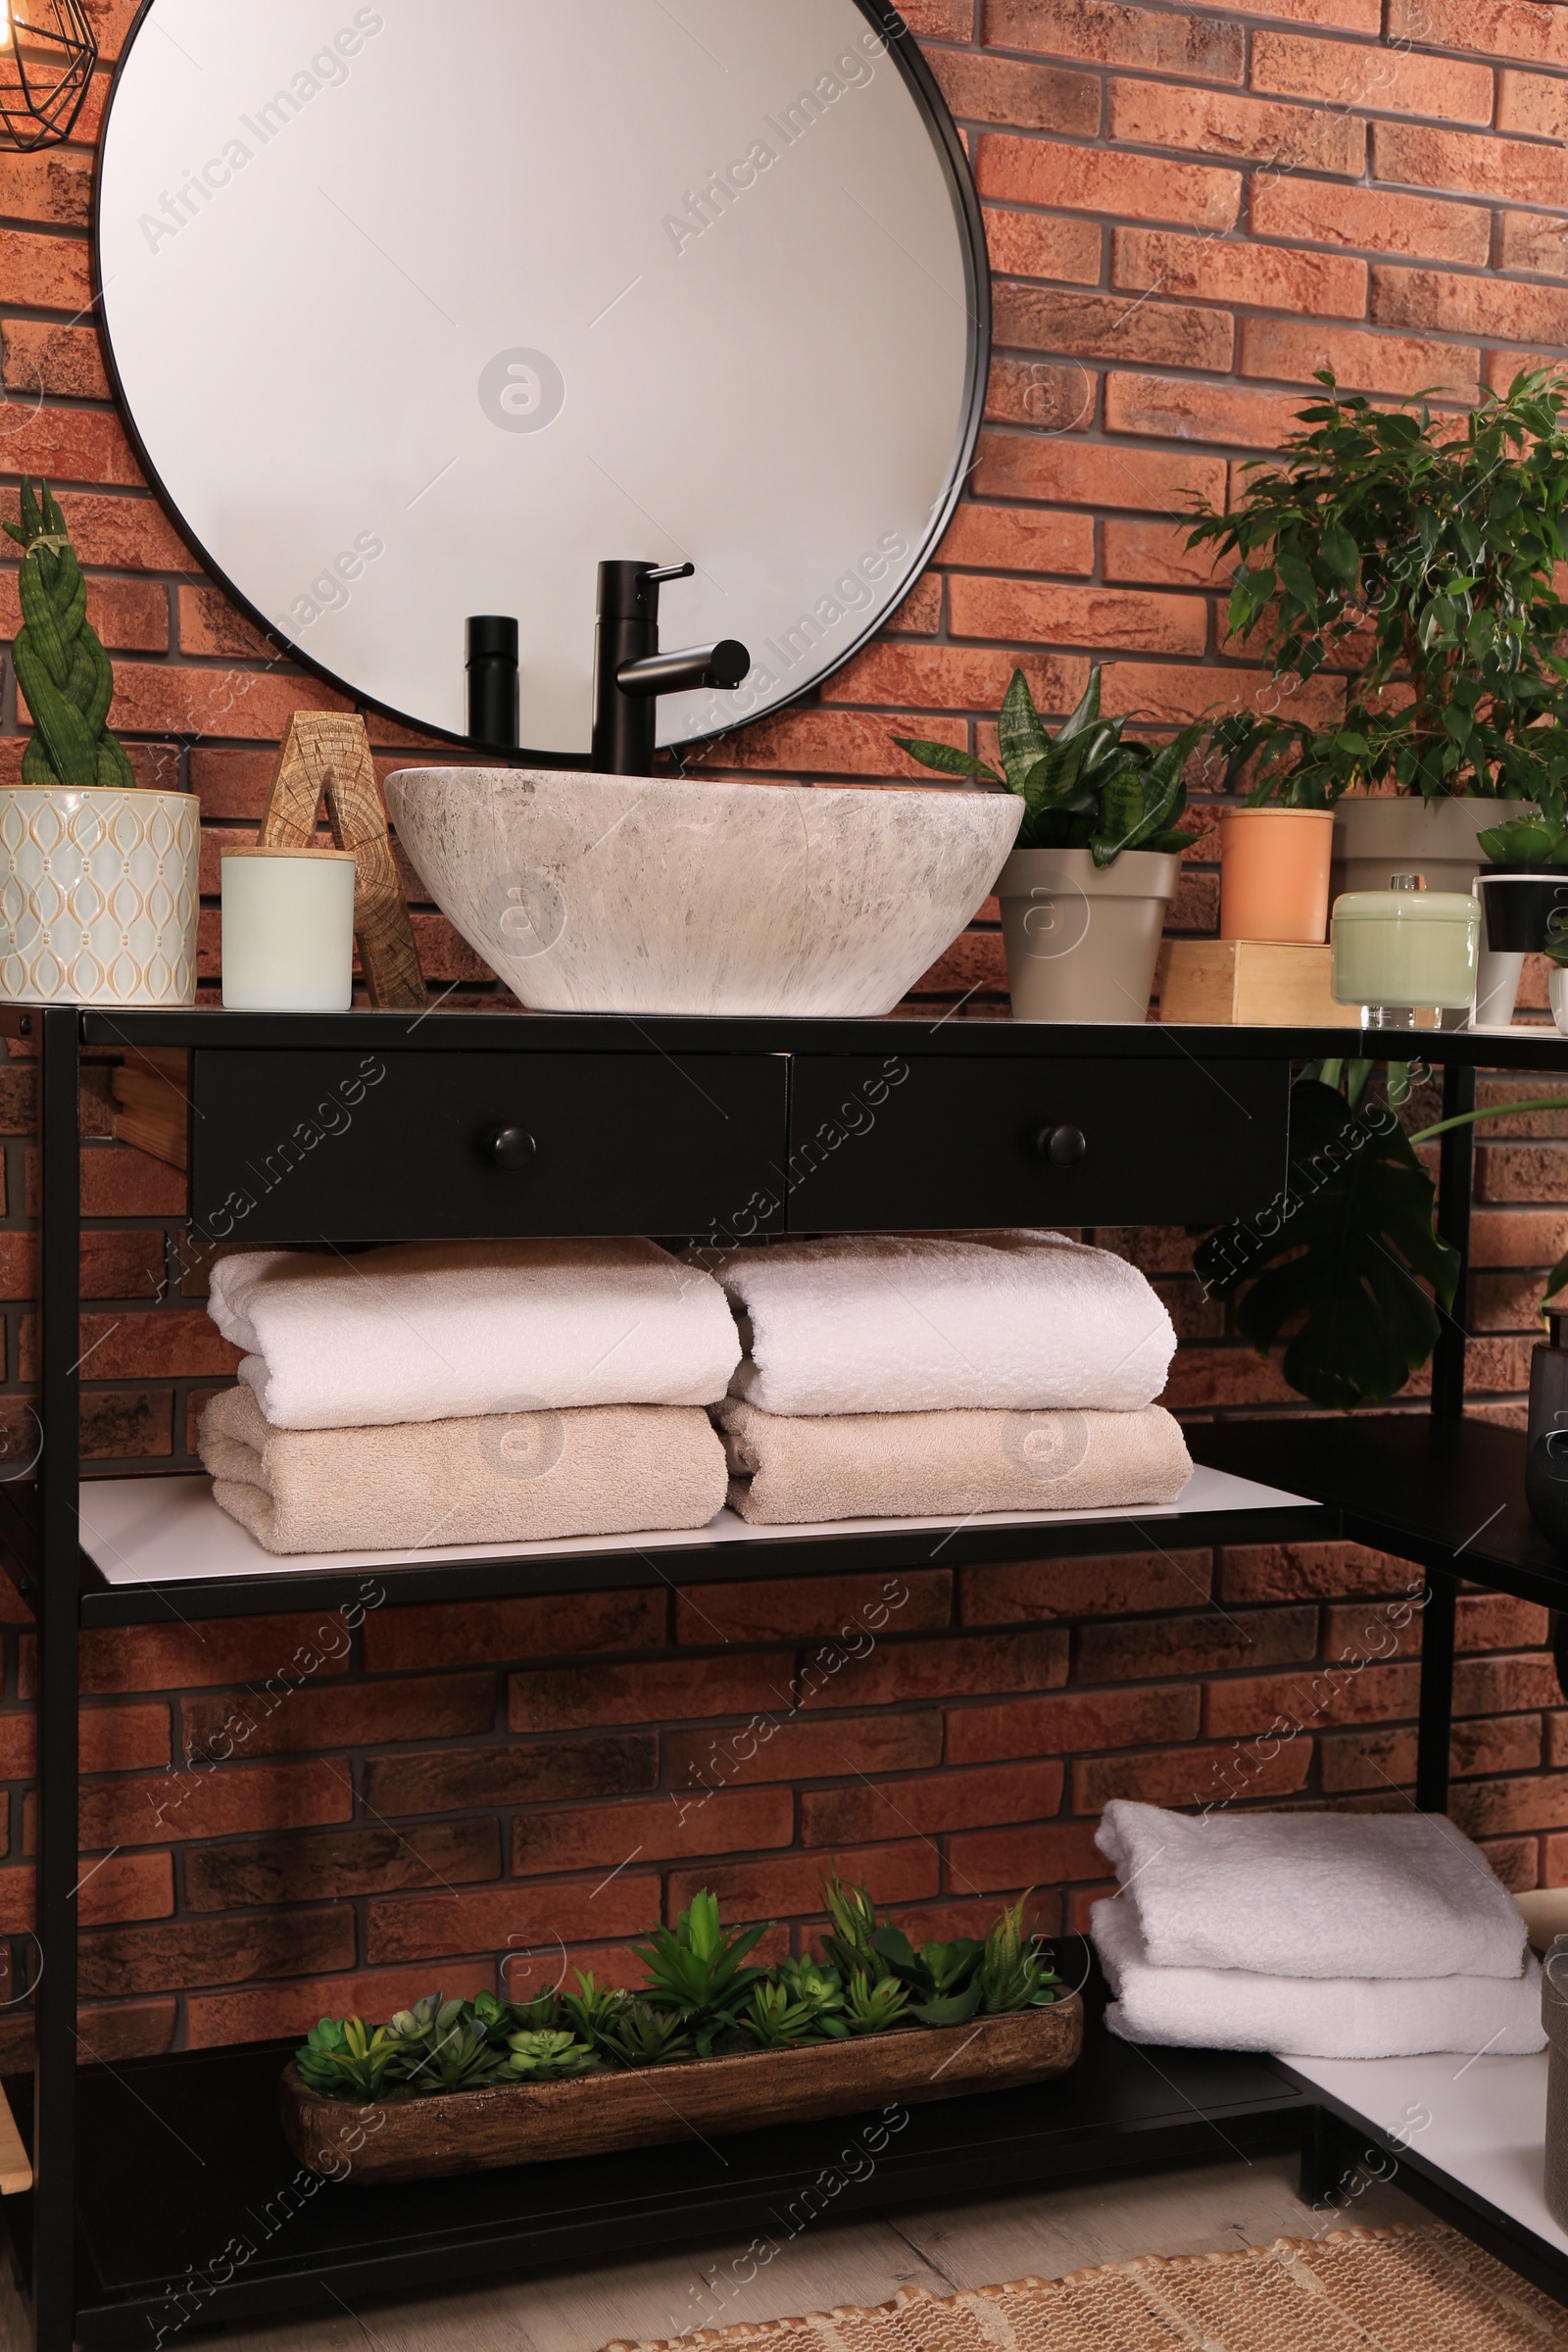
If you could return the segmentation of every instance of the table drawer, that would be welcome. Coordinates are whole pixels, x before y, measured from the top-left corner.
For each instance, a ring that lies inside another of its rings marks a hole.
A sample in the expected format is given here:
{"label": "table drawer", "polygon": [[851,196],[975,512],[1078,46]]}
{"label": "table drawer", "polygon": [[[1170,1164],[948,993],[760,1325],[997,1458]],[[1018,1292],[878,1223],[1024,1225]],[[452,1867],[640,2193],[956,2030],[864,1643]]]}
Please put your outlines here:
{"label": "table drawer", "polygon": [[977,1057],[800,1057],[793,1067],[789,1221],[791,1232],[1138,1224],[1206,1224],[1256,1211],[1286,1180],[1290,1067],[1282,1059],[1199,1064],[1170,1048],[1157,1058]]}
{"label": "table drawer", "polygon": [[781,1229],[789,1064],[780,1056],[431,1052],[384,1054],[198,1051],[194,1056],[191,1207],[195,1230],[210,1239],[260,1244],[483,1236],[636,1234],[727,1241]]}

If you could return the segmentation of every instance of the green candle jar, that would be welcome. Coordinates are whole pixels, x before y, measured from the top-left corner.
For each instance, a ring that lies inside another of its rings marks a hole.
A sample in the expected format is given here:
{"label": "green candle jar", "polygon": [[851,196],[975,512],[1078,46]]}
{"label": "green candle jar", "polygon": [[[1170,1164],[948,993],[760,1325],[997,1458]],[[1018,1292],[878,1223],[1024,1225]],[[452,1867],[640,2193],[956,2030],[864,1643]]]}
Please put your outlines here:
{"label": "green candle jar", "polygon": [[1348,894],[1335,902],[1331,930],[1333,957],[1332,992],[1337,1003],[1361,1004],[1365,1027],[1414,1028],[1417,1010],[1465,1007],[1474,1001],[1479,969],[1482,907],[1474,897],[1426,892],[1420,875],[1396,875],[1389,892]]}

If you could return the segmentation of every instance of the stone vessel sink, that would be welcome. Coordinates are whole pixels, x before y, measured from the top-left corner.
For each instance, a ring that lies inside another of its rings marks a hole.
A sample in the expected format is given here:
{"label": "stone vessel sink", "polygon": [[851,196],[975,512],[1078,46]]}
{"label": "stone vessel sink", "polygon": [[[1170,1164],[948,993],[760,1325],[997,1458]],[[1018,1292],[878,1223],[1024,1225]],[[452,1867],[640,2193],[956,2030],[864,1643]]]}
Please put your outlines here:
{"label": "stone vessel sink", "polygon": [[961,789],[807,789],[513,769],[420,768],[394,773],[386,789],[400,839],[442,911],[531,1010],[878,1017],[891,1011],[969,922],[995,883],[1023,819],[1016,796]]}

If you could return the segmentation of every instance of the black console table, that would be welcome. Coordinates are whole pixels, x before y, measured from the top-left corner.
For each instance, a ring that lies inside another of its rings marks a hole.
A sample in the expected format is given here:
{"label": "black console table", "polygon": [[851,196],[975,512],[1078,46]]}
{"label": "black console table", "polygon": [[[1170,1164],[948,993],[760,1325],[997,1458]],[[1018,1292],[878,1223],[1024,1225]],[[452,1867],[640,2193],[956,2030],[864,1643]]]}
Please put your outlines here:
{"label": "black console table", "polygon": [[[30,2151],[36,2184],[0,2213],[41,2351],[166,2342],[178,2333],[631,2250],[776,2220],[856,2137],[855,2118],[631,2160],[602,2159],[403,2188],[301,2187],[275,2120],[276,2044],[76,2067],[77,1645],[81,1626],[287,1611],[360,1582],[343,1569],[125,1577],[94,1558],[78,1448],[79,1083],[82,1049],[191,1049],[191,1221],[212,1242],[350,1244],[454,1235],[624,1233],[722,1246],[788,1232],[1213,1223],[1263,1209],[1287,1180],[1290,1065],[1353,1049],[1345,1030],[1028,1027],[1002,1021],[832,1022],[367,1014],[316,1018],[6,1008],[0,1032],[35,1042],[41,1070],[40,1455],[35,1481],[0,1502],[0,1560],[34,1611],[40,1646],[37,2073],[6,2086]],[[1406,1558],[1426,1572],[1418,1801],[1446,1804],[1455,1587],[1460,1579],[1568,1606],[1568,1568],[1528,1523],[1519,1435],[1462,1419],[1464,1333],[1448,1320],[1435,1366],[1434,1416],[1256,1420],[1190,1433],[1214,1506],[1126,1520],[989,1520],[951,1529],[950,1559],[1036,1558],[1186,1544],[1348,1536]],[[1132,2049],[1092,2026],[1085,2062],[1059,2084],[917,2108],[869,2181],[835,2192],[834,2210],[1253,2150],[1301,2148],[1311,2192],[1328,2190],[1359,2147],[1395,2145],[1340,2092],[1274,2059]],[[905,1561],[910,1530],[890,1522],[824,1534],[770,1530],[760,1541],[664,1539],[654,1569],[633,1541],[376,1564],[389,1603],[705,1577],[809,1575]],[[1401,2182],[1567,2303],[1568,2253],[1407,2138],[1398,2142]],[[1476,1066],[1568,1071],[1568,1042],[1548,1032],[1418,1034],[1410,1048],[1444,1069],[1446,1115],[1471,1106]],[[1468,1239],[1472,1131],[1444,1139],[1441,1226],[1463,1254]],[[1064,1946],[1063,1966],[1095,1989],[1086,1954]]]}

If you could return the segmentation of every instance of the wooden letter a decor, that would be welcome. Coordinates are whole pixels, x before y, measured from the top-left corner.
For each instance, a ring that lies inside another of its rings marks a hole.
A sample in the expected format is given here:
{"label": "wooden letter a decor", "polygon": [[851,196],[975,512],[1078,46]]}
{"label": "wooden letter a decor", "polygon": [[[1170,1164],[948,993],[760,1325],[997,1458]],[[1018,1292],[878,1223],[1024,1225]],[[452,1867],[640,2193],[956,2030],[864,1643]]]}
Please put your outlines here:
{"label": "wooden letter a decor", "polygon": [[391,845],[364,719],[348,715],[297,711],[292,717],[259,837],[259,847],[309,848],[315,844],[318,813],[323,795],[334,847],[353,854],[357,863],[355,928],[362,969],[372,1008],[425,1010],[428,998]]}

